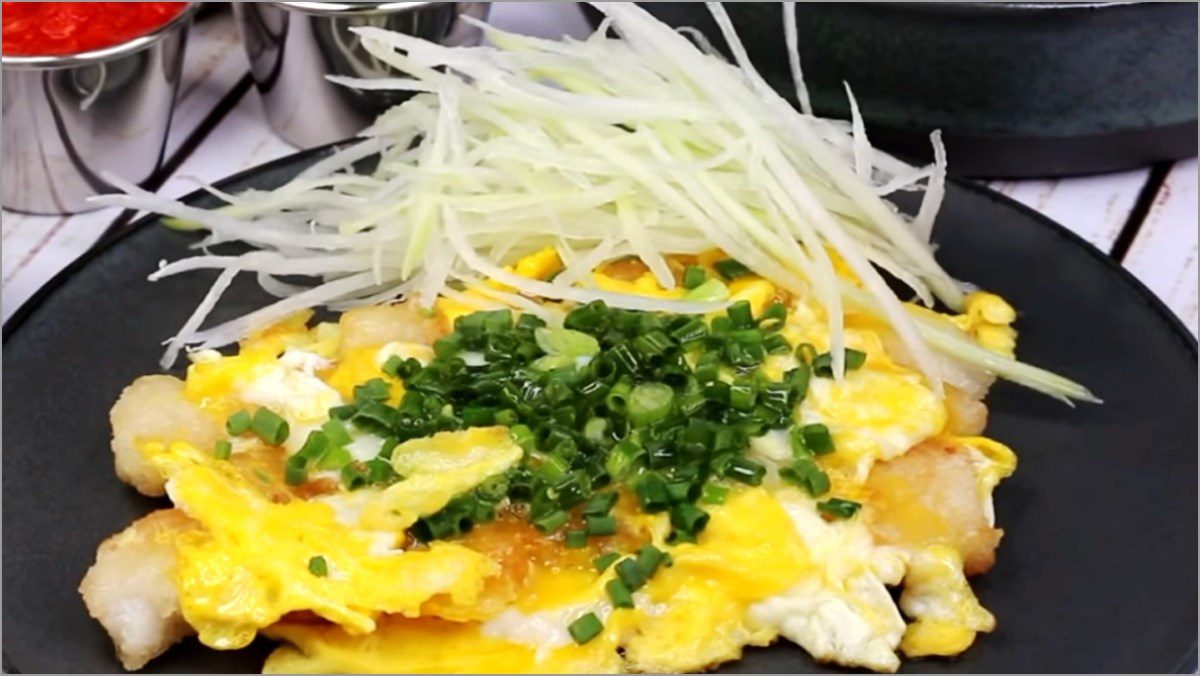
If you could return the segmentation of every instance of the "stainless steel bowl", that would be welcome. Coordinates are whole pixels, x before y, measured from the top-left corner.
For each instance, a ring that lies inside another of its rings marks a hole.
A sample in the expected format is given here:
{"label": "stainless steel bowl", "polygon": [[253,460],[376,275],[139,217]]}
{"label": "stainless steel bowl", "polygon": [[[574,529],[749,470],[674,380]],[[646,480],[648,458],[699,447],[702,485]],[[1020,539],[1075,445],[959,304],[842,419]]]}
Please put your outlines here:
{"label": "stainless steel bowl", "polygon": [[448,45],[475,44],[481,31],[461,20],[464,15],[485,20],[491,3],[481,2],[270,2],[264,3],[234,3],[234,11],[253,75],[271,126],[285,141],[303,149],[347,138],[362,130],[379,114],[412,94],[400,92],[355,90],[329,82],[325,76],[331,74],[358,77],[395,77],[395,70],[369,56],[350,27],[372,26],[409,34]]}
{"label": "stainless steel bowl", "polygon": [[105,171],[138,184],[152,176],[162,164],[191,19],[199,4],[193,3],[168,23],[153,32],[108,48],[61,56],[2,56],[2,119],[3,154],[0,163],[0,203],[5,209],[42,214],[70,214],[97,208],[87,202],[87,197],[114,190],[101,176]]}

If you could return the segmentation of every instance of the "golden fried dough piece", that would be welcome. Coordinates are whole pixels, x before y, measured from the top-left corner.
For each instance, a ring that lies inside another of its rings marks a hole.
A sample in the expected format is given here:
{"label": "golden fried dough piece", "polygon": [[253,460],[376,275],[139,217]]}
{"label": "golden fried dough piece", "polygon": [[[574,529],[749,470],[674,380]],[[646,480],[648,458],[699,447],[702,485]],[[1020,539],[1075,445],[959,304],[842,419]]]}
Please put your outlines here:
{"label": "golden fried dough piece", "polygon": [[183,619],[176,589],[172,578],[176,560],[174,540],[176,535],[198,526],[194,521],[177,509],[162,509],[154,512],[136,521],[120,533],[109,538],[100,545],[95,561],[78,587],[90,615],[101,623],[112,639],[119,659],[127,670],[136,670],[193,631]]}
{"label": "golden fried dough piece", "polygon": [[211,448],[221,436],[221,428],[216,420],[184,397],[184,382],[169,375],[152,375],[139,377],[123,391],[110,412],[110,420],[113,430],[112,445],[117,475],[144,495],[161,496],[165,493],[165,478],[142,456],[139,447],[149,441],[185,441],[198,448]]}
{"label": "golden fried dough piece", "polygon": [[417,343],[431,345],[446,332],[437,316],[424,312],[414,300],[397,304],[356,308],[343,313],[339,321],[341,332],[340,348],[343,354],[350,350],[362,347],[376,347],[391,342]]}
{"label": "golden fried dough piece", "polygon": [[990,525],[986,510],[988,497],[979,484],[978,471],[966,449],[943,441],[929,441],[914,447],[902,456],[875,464],[867,481],[870,528],[877,541],[914,550],[941,543],[955,548],[963,556],[965,574],[972,575],[986,572],[994,563],[996,549],[1003,532]]}
{"label": "golden fried dough piece", "polygon": [[958,436],[973,436],[981,434],[987,425],[988,413],[986,405],[980,400],[953,386],[945,386],[945,401],[948,413],[947,428],[947,433]]}

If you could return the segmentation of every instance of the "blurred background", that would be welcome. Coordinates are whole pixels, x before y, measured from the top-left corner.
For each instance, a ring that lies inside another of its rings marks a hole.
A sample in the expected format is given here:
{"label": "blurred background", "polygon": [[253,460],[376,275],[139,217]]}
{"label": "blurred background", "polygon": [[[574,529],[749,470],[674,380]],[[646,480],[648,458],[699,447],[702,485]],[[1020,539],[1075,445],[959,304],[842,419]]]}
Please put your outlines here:
{"label": "blurred background", "polygon": [[[350,137],[381,111],[399,102],[395,92],[358,92],[330,84],[325,74],[383,77],[393,74],[363,52],[348,27],[371,24],[451,44],[476,44],[482,36],[465,17],[487,20],[504,29],[553,39],[588,36],[599,23],[599,12],[577,3],[343,3],[321,2],[207,3],[86,3],[4,3],[3,108],[3,306],[5,319],[48,278],[100,239],[131,222],[133,214],[91,209],[86,197],[113,189],[103,177],[112,174],[170,196],[286,154]],[[800,58],[815,114],[846,119],[850,112],[845,83],[852,88],[872,143],[918,163],[931,160],[930,131],[942,130],[952,175],[977,179],[1064,224],[1131,270],[1196,331],[1197,6],[1192,3],[1115,2],[1111,3],[800,3],[795,16]],[[728,12],[750,50],[749,56],[771,85],[794,102],[781,3],[730,3]],[[692,26],[721,52],[725,44],[701,3],[645,3],[645,8],[673,26]],[[93,37],[76,25],[104,29]],[[103,12],[108,25],[86,15]]]}

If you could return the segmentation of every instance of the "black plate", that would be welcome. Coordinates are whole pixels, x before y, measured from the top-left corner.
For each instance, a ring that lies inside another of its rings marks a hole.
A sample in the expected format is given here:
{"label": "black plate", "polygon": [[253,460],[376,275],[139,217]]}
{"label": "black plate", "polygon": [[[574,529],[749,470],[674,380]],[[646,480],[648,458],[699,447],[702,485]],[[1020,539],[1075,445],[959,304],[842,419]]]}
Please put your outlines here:
{"label": "black plate", "polygon": [[[1000,625],[959,659],[907,662],[907,669],[937,672],[1165,672],[1194,670],[1197,628],[1197,352],[1194,338],[1140,283],[1078,237],[1034,212],[978,186],[951,184],[938,228],[939,256],[952,274],[1003,294],[1022,310],[1020,356],[1083,381],[1108,403],[1074,408],[1004,383],[993,388],[989,434],[1015,447],[1022,465],[996,493],[998,522],[1007,532],[994,570],[974,583],[982,602],[997,615]],[[155,372],[162,341],[181,325],[214,276],[195,273],[152,284],[144,280],[160,260],[182,257],[194,236],[173,232],[150,221],[91,254],[58,276],[4,326],[3,583],[4,653],[16,669],[29,672],[107,672],[119,669],[106,634],[87,615],[76,589],[100,542],[162,502],[141,497],[117,481],[112,469],[107,411],[122,388],[139,375]],[[221,654],[188,641],[151,663],[152,671],[242,672],[259,670],[268,646]],[[251,170],[218,184],[226,190],[275,187],[328,151],[319,148]],[[787,644],[748,652],[730,671],[819,671],[799,648]],[[214,319],[228,318],[266,300],[247,278],[233,288]]]}

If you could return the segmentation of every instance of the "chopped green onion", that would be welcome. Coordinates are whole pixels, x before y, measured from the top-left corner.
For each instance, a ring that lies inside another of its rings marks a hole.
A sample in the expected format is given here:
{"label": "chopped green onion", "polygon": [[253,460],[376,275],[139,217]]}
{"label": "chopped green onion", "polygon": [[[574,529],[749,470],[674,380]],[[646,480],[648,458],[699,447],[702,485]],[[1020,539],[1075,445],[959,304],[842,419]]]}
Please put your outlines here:
{"label": "chopped green onion", "polygon": [[286,441],[289,435],[289,426],[286,420],[264,407],[256,410],[251,423],[251,429],[265,442],[272,445],[278,445]]}
{"label": "chopped green onion", "polygon": [[635,604],[630,589],[619,579],[615,578],[608,581],[605,586],[608,595],[614,607],[619,608],[633,608]]}
{"label": "chopped green onion", "polygon": [[390,462],[387,460],[377,457],[367,461],[367,482],[374,485],[391,483],[399,478]]}
{"label": "chopped green onion", "polygon": [[733,259],[726,259],[713,264],[714,269],[725,278],[730,280],[750,274],[751,270],[746,266],[738,261]]}
{"label": "chopped green onion", "polygon": [[727,487],[709,483],[704,485],[701,494],[700,501],[706,504],[713,504],[715,505],[724,504],[729,493],[729,488]]}
{"label": "chopped green onion", "polygon": [[344,446],[349,444],[353,441],[342,422],[336,419],[331,419],[322,425],[321,430],[325,435],[330,443],[336,446]]}
{"label": "chopped green onion", "polygon": [[690,290],[683,296],[683,300],[694,302],[719,302],[725,300],[729,297],[729,288],[721,281],[715,278],[711,278],[698,286]]}
{"label": "chopped green onion", "polygon": [[391,389],[387,382],[380,378],[374,378],[353,388],[353,397],[356,403],[361,406],[371,402],[381,402],[385,401],[390,397]]}
{"label": "chopped green onion", "polygon": [[[812,360],[812,365],[813,373],[820,377],[832,377],[832,355],[827,352],[816,356]],[[865,363],[866,357],[866,353],[854,349],[846,348],[843,353],[844,354],[845,370],[850,371],[859,368]]]}
{"label": "chopped green onion", "polygon": [[641,588],[648,580],[648,575],[643,567],[634,559],[630,558],[626,558],[618,563],[615,568],[617,576],[630,591],[635,591]]}
{"label": "chopped green onion", "polygon": [[570,311],[564,320],[564,328],[586,332],[590,330],[600,329],[609,319],[609,309],[603,301],[593,301],[577,307]]}
{"label": "chopped green onion", "polygon": [[482,406],[467,406],[462,411],[461,416],[464,426],[471,427],[492,426],[495,422],[495,412],[493,408]]}
{"label": "chopped green onion", "polygon": [[684,288],[690,290],[696,288],[705,282],[708,278],[707,274],[703,268],[698,266],[690,265],[685,268],[683,279],[683,284]]}
{"label": "chopped green onion", "polygon": [[586,516],[594,516],[607,515],[615,505],[619,496],[615,491],[610,491],[595,494],[589,499],[582,509],[582,513]]}
{"label": "chopped green onion", "polygon": [[867,356],[866,353],[858,350],[847,348],[844,352],[845,366],[846,370],[854,370],[864,365]]}
{"label": "chopped green onion", "polygon": [[649,471],[638,477],[634,489],[643,510],[648,513],[655,513],[664,511],[670,506],[671,502],[666,482],[657,472]]}
{"label": "chopped green onion", "polygon": [[284,475],[285,482],[289,485],[297,486],[306,482],[309,464],[307,459],[297,453],[286,460]]}
{"label": "chopped green onion", "polygon": [[323,556],[318,555],[310,558],[308,564],[308,569],[311,574],[318,577],[323,577],[327,576],[328,572],[327,562]]}
{"label": "chopped green onion", "polygon": [[569,358],[594,356],[600,352],[600,345],[596,338],[586,333],[566,328],[555,329],[547,328],[539,328],[534,330],[534,337],[537,345],[546,355],[571,357]]}
{"label": "chopped green onion", "polygon": [[587,541],[588,533],[582,530],[567,530],[564,540],[566,548],[571,549],[579,549],[587,546]]}
{"label": "chopped green onion", "polygon": [[304,443],[294,456],[310,462],[319,460],[328,450],[330,446],[328,436],[322,431],[311,431]]}
{"label": "chopped green onion", "polygon": [[703,531],[709,520],[710,514],[690,503],[678,503],[671,508],[671,523],[678,530],[694,535]]}
{"label": "chopped green onion", "polygon": [[574,621],[569,625],[568,630],[570,634],[577,644],[582,645],[589,642],[601,634],[603,630],[603,625],[599,618],[593,613],[589,612]]}
{"label": "chopped green onion", "polygon": [[405,364],[405,360],[398,355],[390,355],[382,366],[381,370],[386,374],[393,377],[400,377],[400,374]]}
{"label": "chopped green onion", "polygon": [[817,503],[818,510],[823,513],[839,519],[847,519],[852,517],[859,511],[861,504],[853,501],[837,498],[831,498]]}
{"label": "chopped green onion", "polygon": [[544,533],[550,533],[556,531],[566,524],[568,520],[568,516],[566,512],[561,510],[555,510],[536,519],[532,522],[538,529]]}
{"label": "chopped green onion", "polygon": [[835,448],[829,429],[826,425],[818,423],[814,423],[803,426],[802,431],[804,444],[814,455],[824,455],[834,452]]}
{"label": "chopped green onion", "polygon": [[335,446],[328,449],[318,462],[317,467],[322,470],[339,470],[351,462],[353,459],[350,453],[345,447],[339,446]]}
{"label": "chopped green onion", "polygon": [[659,567],[667,558],[667,554],[648,543],[640,548],[637,555],[636,561],[638,565],[643,571],[647,579],[653,576]]}
{"label": "chopped green onion", "polygon": [[219,460],[227,460],[231,457],[232,449],[232,444],[229,440],[221,439],[216,442],[214,450],[214,457]]}
{"label": "chopped green onion", "polygon": [[829,490],[830,484],[828,476],[810,458],[800,458],[791,465],[780,470],[779,475],[782,480],[804,489],[814,498],[823,495]]}
{"label": "chopped green onion", "polygon": [[250,414],[245,410],[239,410],[230,416],[226,422],[226,429],[229,434],[235,436],[241,435],[250,430],[252,422]]}
{"label": "chopped green onion", "polygon": [[796,356],[798,360],[805,364],[811,365],[816,359],[818,355],[816,348],[810,343],[804,342],[799,345],[796,350]]}
{"label": "chopped green onion", "polygon": [[617,531],[617,523],[616,518],[610,515],[590,515],[585,517],[585,529],[588,536],[605,536],[614,535]]}
{"label": "chopped green onion", "polygon": [[620,558],[620,554],[613,552],[609,552],[596,557],[593,561],[593,566],[597,571],[602,573],[610,566]]}
{"label": "chopped green onion", "polygon": [[725,470],[725,476],[746,484],[753,486],[761,485],[766,471],[765,467],[758,462],[742,457],[736,457],[731,460]]}
{"label": "chopped green onion", "polygon": [[750,301],[742,300],[733,303],[728,307],[726,313],[732,323],[733,328],[738,329],[745,329],[753,327],[754,325]]}
{"label": "chopped green onion", "polygon": [[741,382],[730,385],[729,396],[729,402],[730,406],[737,410],[746,411],[753,409],[756,401],[756,392],[752,384],[745,382]]}
{"label": "chopped green onion", "polygon": [[626,438],[614,446],[609,452],[605,464],[606,471],[615,479],[623,480],[630,476],[645,452],[637,443]]}
{"label": "chopped green onion", "polygon": [[624,413],[627,409],[633,388],[632,384],[627,380],[622,379],[613,386],[605,398],[605,405],[611,412],[620,414]]}
{"label": "chopped green onion", "polygon": [[669,415],[674,397],[674,393],[671,387],[664,383],[642,383],[633,388],[629,398],[628,415],[635,426],[649,425],[661,421]]}

